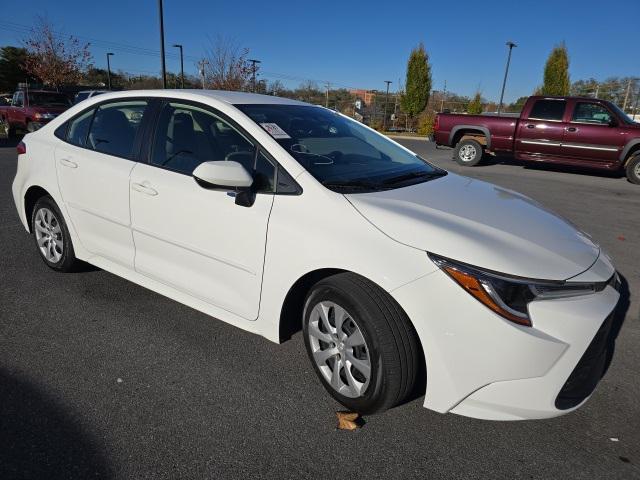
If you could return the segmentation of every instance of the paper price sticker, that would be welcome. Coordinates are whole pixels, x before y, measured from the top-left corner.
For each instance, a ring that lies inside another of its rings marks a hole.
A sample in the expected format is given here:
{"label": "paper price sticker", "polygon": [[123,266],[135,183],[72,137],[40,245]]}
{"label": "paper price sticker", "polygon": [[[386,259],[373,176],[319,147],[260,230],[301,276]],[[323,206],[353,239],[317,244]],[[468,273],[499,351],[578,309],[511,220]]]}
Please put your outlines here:
{"label": "paper price sticker", "polygon": [[275,123],[259,123],[274,139],[289,139],[291,138],[280,126]]}

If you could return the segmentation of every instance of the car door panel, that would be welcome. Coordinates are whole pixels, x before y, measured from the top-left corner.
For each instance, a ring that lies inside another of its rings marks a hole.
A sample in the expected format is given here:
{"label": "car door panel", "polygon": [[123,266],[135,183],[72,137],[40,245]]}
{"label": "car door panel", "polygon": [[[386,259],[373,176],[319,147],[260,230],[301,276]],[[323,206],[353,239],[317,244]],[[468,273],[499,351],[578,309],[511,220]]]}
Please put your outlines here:
{"label": "car door panel", "polygon": [[131,203],[133,238],[136,247],[135,266],[137,271],[200,299],[248,319],[256,319],[258,311],[268,221],[273,201],[272,194],[258,194],[251,208],[235,205],[235,193],[201,188],[191,176],[145,164],[137,164],[131,175]]}
{"label": "car door panel", "polygon": [[85,249],[93,254],[105,257],[129,267],[133,267],[134,246],[130,226],[129,189],[129,177],[135,162],[71,145],[61,144],[55,150],[56,165],[60,190],[72,222]]}
{"label": "car door panel", "polygon": [[85,249],[91,253],[111,260],[132,269],[134,265],[134,249],[129,200],[130,192],[129,177],[135,165],[133,158],[135,141],[147,102],[138,98],[105,103],[96,108],[82,112],[71,120],[66,133],[65,142],[58,145],[54,153],[60,191],[72,222]]}
{"label": "car door panel", "polygon": [[625,131],[616,124],[610,124],[610,119],[615,119],[614,115],[603,106],[595,102],[581,101],[575,101],[574,103],[571,121],[566,125],[563,145],[564,155],[580,160],[602,163],[617,163],[626,139]]}
{"label": "car door panel", "polygon": [[561,100],[547,99],[540,99],[535,102],[530,111],[528,117],[520,120],[516,137],[515,153],[542,158],[559,157],[563,156],[562,144],[565,126],[564,117],[566,102]]}

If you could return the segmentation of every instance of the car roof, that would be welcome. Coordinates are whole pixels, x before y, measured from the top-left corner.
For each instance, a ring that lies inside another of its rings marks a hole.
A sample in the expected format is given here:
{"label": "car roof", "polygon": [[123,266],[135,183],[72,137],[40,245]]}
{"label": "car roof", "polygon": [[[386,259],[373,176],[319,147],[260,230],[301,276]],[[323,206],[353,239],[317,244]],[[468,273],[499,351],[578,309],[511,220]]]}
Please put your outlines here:
{"label": "car roof", "polygon": [[296,100],[269,95],[244,92],[198,89],[152,89],[148,90],[130,90],[108,93],[106,98],[119,98],[132,96],[167,97],[182,97],[186,94],[188,96],[199,97],[202,99],[214,99],[231,105],[248,104],[259,104],[272,105],[276,104],[291,105],[302,105],[309,106],[310,104]]}

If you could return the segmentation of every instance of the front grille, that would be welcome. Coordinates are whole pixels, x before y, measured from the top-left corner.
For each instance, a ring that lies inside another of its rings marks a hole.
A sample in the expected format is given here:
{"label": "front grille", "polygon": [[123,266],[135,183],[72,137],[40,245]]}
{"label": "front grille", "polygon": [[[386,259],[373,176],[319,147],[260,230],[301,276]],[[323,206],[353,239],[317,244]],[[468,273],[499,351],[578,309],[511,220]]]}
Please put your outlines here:
{"label": "front grille", "polygon": [[592,393],[602,377],[606,369],[609,352],[609,348],[611,344],[610,337],[613,321],[614,314],[613,311],[603,323],[580,360],[565,383],[558,395],[555,402],[556,409],[564,410],[569,409],[578,405]]}

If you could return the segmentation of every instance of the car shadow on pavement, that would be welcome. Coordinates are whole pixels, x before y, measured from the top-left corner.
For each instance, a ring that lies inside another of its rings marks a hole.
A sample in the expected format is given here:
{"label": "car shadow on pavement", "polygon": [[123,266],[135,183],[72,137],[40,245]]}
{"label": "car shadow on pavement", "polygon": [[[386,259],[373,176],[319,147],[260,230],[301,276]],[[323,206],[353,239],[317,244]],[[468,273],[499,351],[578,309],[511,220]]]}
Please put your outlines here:
{"label": "car shadow on pavement", "polygon": [[3,480],[18,479],[63,479],[110,478],[112,473],[104,455],[97,443],[84,429],[78,420],[60,402],[31,382],[0,368],[0,476]]}

